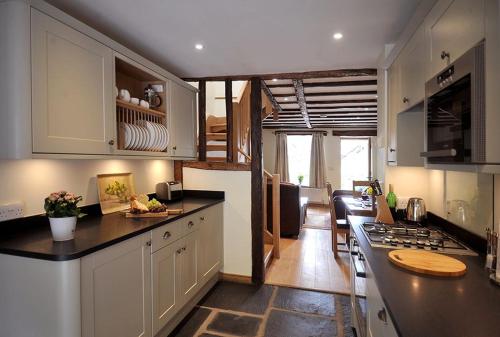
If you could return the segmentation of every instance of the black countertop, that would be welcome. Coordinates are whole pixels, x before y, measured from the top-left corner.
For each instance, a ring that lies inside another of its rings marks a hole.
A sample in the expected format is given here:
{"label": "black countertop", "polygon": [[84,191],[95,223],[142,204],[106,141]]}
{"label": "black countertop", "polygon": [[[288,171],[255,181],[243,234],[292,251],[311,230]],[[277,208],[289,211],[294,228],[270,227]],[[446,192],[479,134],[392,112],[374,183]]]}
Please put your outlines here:
{"label": "black countertop", "polygon": [[367,221],[373,221],[373,217],[348,216],[349,221],[368,263],[372,270],[378,287],[398,333],[402,337],[491,337],[500,336],[500,287],[495,286],[489,281],[487,273],[484,269],[484,257],[477,257],[454,255],[449,255],[467,264],[467,271],[464,276],[456,278],[442,278],[422,275],[407,271],[392,264],[388,259],[387,255],[390,249],[380,248],[372,248],[362,230],[362,224]]}
{"label": "black countertop", "polygon": [[181,208],[185,211],[179,215],[174,215],[162,218],[126,218],[122,213],[116,213],[105,215],[95,214],[86,216],[78,220],[74,239],[62,242],[53,242],[48,219],[44,219],[38,226],[22,231],[0,236],[0,253],[47,260],[60,261],[76,259],[127,239],[141,234],[206,208],[224,201],[224,193],[216,194],[212,193],[209,197],[191,196],[185,196],[182,201],[169,203],[168,207],[174,209]]}

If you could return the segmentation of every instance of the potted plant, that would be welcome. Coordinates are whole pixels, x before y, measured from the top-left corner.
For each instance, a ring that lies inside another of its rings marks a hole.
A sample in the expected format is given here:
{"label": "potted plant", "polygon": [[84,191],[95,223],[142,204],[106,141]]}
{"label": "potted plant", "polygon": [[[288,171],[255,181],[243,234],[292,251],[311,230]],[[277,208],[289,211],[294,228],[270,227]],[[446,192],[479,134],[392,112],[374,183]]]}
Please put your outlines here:
{"label": "potted plant", "polygon": [[298,175],[299,186],[300,184],[301,186],[304,179],[304,175],[300,174],[301,175]]}
{"label": "potted plant", "polygon": [[44,208],[49,219],[51,229],[54,242],[55,241],[64,241],[73,239],[77,220],[77,218],[84,216],[84,215],[76,205],[82,200],[82,196],[77,196],[72,193],[64,191],[52,192],[48,197],[45,198]]}

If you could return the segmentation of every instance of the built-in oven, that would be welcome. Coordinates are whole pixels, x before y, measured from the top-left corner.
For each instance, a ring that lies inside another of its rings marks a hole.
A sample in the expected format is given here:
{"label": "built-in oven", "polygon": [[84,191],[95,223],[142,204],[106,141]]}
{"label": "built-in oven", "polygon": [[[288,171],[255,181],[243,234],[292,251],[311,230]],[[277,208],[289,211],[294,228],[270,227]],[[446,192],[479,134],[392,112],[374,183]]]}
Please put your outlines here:
{"label": "built-in oven", "polygon": [[364,255],[360,249],[354,234],[351,233],[349,249],[350,250],[351,290],[351,322],[356,332],[356,337],[367,337],[367,313],[366,290],[366,272]]}
{"label": "built-in oven", "polygon": [[[425,86],[426,134],[426,152],[422,152],[421,156],[427,158],[427,162],[433,164],[445,163],[468,164],[485,163],[485,114],[484,41],[468,51],[436,76],[427,82]],[[444,53],[443,58],[450,57]]]}

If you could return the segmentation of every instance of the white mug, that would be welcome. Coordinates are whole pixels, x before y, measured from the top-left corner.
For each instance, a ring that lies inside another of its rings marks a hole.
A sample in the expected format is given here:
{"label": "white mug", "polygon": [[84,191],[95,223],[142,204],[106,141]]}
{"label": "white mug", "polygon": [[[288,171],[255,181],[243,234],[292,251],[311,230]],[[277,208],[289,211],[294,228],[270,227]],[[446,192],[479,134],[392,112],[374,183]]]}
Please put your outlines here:
{"label": "white mug", "polygon": [[140,106],[144,107],[145,108],[149,108],[149,104],[148,102],[144,100],[140,100]]}
{"label": "white mug", "polygon": [[134,104],[139,105],[140,101],[139,98],[133,97],[130,99],[130,103]]}
{"label": "white mug", "polygon": [[129,102],[131,97],[129,91],[125,89],[121,89],[119,92],[119,98],[124,101]]}

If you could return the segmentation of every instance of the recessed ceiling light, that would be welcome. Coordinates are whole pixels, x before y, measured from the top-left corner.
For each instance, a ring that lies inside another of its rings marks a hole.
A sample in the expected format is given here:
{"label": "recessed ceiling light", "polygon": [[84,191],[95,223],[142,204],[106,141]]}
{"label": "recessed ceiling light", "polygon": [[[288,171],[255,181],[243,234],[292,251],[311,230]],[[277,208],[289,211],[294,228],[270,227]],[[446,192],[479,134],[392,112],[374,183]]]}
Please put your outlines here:
{"label": "recessed ceiling light", "polygon": [[339,32],[338,32],[333,35],[333,36],[335,40],[339,40],[343,38],[343,34]]}
{"label": "recessed ceiling light", "polygon": [[275,78],[271,80],[273,81],[274,82],[278,81],[279,80]]}
{"label": "recessed ceiling light", "polygon": [[285,96],[284,101],[288,101],[288,97],[286,97]]}
{"label": "recessed ceiling light", "polygon": [[203,44],[197,43],[196,45],[195,43],[195,47],[197,50],[201,50],[204,49],[204,45]]}
{"label": "recessed ceiling light", "polygon": [[321,118],[325,118],[328,116],[325,114],[321,114],[320,116]]}
{"label": "recessed ceiling light", "polygon": [[369,110],[369,108],[364,108],[364,110]]}

